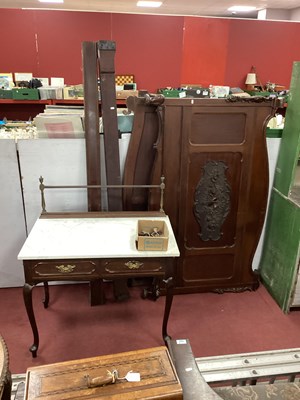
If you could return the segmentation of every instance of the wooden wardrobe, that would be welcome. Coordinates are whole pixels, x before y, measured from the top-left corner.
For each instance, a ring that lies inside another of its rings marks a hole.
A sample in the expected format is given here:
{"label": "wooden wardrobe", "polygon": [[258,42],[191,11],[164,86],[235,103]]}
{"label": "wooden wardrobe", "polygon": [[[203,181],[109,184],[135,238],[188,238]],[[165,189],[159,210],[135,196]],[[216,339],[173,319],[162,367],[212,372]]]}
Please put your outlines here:
{"label": "wooden wardrobe", "polygon": [[[134,176],[138,176],[138,183],[159,183],[161,174],[165,176],[165,185],[164,208],[171,221],[181,254],[176,266],[176,293],[188,293],[206,291],[233,291],[252,290],[258,288],[259,276],[252,269],[252,261],[262,228],[266,209],[268,190],[268,163],[265,131],[268,120],[275,112],[275,102],[266,98],[194,99],[189,98],[181,99],[146,96],[129,100],[130,108],[135,111],[135,121],[125,169],[124,182],[134,183]],[[149,191],[148,208],[158,208],[158,195]],[[147,164],[145,154],[152,153],[152,162]],[[145,140],[145,135],[150,133],[153,141]],[[130,196],[130,192],[125,192],[125,198]],[[152,113],[152,119],[149,119],[149,109]]]}

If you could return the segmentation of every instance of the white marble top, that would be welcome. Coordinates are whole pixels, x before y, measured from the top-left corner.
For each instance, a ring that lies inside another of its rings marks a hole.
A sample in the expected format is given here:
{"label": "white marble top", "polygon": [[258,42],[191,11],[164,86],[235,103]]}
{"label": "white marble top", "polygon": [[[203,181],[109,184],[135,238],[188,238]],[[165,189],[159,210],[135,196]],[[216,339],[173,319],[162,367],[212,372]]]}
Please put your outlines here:
{"label": "white marble top", "polygon": [[[53,259],[92,258],[102,258],[143,257],[175,257],[179,256],[179,251],[168,216],[158,217],[143,217],[101,218],[51,218],[47,219],[43,218],[37,220],[23,246],[18,256],[18,260]],[[137,224],[139,219],[148,220],[163,220],[167,225],[169,232],[169,241],[167,251],[138,251],[136,247],[137,229]]]}

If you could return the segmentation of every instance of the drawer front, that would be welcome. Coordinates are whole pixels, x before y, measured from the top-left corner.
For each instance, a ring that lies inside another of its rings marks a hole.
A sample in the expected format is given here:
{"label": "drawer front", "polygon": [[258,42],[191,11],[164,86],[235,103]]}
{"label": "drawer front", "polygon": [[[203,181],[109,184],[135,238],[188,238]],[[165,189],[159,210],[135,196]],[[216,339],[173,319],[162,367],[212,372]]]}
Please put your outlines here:
{"label": "drawer front", "polygon": [[121,275],[125,274],[130,275],[145,275],[154,276],[156,275],[163,276],[165,272],[165,266],[163,261],[159,260],[135,259],[113,259],[111,260],[102,261],[101,266],[101,270],[103,275]]}
{"label": "drawer front", "polygon": [[86,260],[80,261],[65,260],[63,261],[57,261],[37,262],[31,266],[31,278],[34,279],[38,278],[42,280],[44,278],[53,279],[51,278],[60,279],[74,279],[79,277],[82,278],[86,277],[87,280],[92,277],[98,277],[97,267],[97,263],[93,261]]}

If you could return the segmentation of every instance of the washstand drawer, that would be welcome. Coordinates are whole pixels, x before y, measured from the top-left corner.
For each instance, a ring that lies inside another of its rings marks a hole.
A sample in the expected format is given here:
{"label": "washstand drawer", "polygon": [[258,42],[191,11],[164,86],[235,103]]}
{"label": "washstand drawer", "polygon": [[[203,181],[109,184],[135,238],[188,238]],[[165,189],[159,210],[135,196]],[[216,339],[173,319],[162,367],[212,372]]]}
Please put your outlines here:
{"label": "washstand drawer", "polygon": [[101,274],[106,276],[123,275],[123,274],[127,276],[132,273],[134,275],[147,275],[154,276],[156,275],[163,276],[165,272],[165,265],[161,259],[124,259],[113,259],[109,260],[101,261]]}
{"label": "washstand drawer", "polygon": [[58,260],[56,261],[42,261],[30,263],[30,267],[26,262],[25,271],[26,274],[30,274],[31,279],[36,280],[34,279],[42,280],[46,278],[49,279],[53,278],[58,279],[63,277],[65,279],[70,277],[74,280],[77,276],[82,278],[86,276],[87,280],[93,276],[98,277],[97,268],[97,261],[83,260],[77,261],[79,260],[64,260],[62,261]]}

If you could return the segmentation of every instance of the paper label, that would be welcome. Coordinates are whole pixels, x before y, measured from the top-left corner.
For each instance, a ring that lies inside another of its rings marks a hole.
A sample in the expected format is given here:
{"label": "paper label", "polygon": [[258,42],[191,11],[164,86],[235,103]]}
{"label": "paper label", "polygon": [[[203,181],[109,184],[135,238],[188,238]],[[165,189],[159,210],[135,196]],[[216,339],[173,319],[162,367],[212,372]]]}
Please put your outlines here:
{"label": "paper label", "polygon": [[125,379],[129,382],[139,382],[140,380],[140,373],[130,372],[129,371],[125,377]]}
{"label": "paper label", "polygon": [[181,340],[176,340],[176,343],[179,344],[186,344],[187,343],[186,339],[179,339]]}

